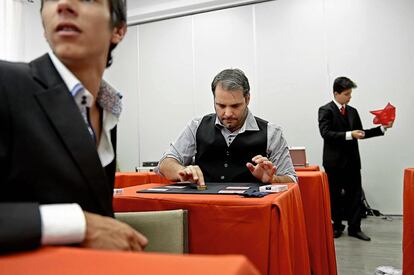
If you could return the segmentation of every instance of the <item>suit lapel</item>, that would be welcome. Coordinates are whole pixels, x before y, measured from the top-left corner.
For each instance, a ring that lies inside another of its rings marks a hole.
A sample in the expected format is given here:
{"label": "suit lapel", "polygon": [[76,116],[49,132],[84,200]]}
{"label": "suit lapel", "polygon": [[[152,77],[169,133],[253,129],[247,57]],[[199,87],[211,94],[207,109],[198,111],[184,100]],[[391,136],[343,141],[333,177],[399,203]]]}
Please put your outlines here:
{"label": "suit lapel", "polygon": [[[335,104],[332,100],[330,105],[334,115],[339,123],[340,123],[341,127],[341,129],[347,129],[349,124],[348,125],[347,118],[348,120],[348,114],[346,113],[347,115],[342,115],[339,109],[336,104]],[[348,112],[349,108],[347,106],[346,108],[346,112]]]}
{"label": "suit lapel", "polygon": [[46,89],[35,92],[35,97],[50,121],[71,156],[93,191],[92,193],[99,195],[96,197],[103,209],[108,210],[106,204],[102,198],[106,198],[111,195],[108,186],[104,170],[102,167],[94,142],[89,133],[82,116],[76,104],[49,57],[45,55],[31,63],[34,78]]}

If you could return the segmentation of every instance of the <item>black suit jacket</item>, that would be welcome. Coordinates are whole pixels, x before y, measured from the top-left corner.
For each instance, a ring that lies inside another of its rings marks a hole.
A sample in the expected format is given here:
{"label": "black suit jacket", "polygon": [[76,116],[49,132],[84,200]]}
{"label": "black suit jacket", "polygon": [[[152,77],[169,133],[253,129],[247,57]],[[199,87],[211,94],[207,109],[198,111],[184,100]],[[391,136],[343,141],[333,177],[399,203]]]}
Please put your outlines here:
{"label": "black suit jacket", "polygon": [[[0,250],[12,247],[18,249],[38,245],[41,236],[38,204],[68,203],[77,202],[84,210],[108,216],[113,216],[112,203],[113,184],[115,171],[115,160],[103,169],[95,145],[88,131],[87,127],[73,98],[48,56],[44,55],[28,64],[20,63],[0,62],[0,189]],[[116,141],[116,128],[111,134],[114,149]]]}
{"label": "black suit jacket", "polygon": [[[356,109],[348,105],[346,107],[346,114],[345,116],[341,114],[336,104],[332,100],[331,102],[319,108],[319,125],[320,133],[324,140],[323,157],[323,166],[327,169],[339,169],[337,168],[357,169],[361,169],[361,164],[357,139],[345,140],[346,131],[363,130],[362,124],[358,113]],[[384,135],[379,126],[371,129],[365,129],[365,139],[377,136]]]}

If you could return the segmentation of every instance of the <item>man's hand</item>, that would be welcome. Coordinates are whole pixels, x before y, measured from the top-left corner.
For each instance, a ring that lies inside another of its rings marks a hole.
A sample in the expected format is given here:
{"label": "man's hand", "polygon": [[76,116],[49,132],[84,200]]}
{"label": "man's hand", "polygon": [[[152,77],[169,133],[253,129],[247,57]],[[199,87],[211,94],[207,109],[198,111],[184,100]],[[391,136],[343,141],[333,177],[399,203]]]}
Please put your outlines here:
{"label": "man's hand", "polygon": [[355,139],[361,139],[365,137],[365,132],[361,130],[355,130],[351,132],[352,137]]}
{"label": "man's hand", "polygon": [[99,249],[134,251],[142,251],[148,243],[148,241],[145,236],[138,232],[128,225],[115,219],[99,215],[84,211],[86,222],[86,226],[87,226],[85,239],[81,244],[81,246],[90,248]]}
{"label": "man's hand", "polygon": [[271,161],[267,160],[269,159],[260,155],[255,156],[251,159],[254,164],[250,163],[250,162],[246,164],[247,167],[254,177],[255,177],[264,183],[272,183],[273,179],[273,175],[274,176],[276,172],[276,168]]}
{"label": "man's hand", "polygon": [[189,181],[195,183],[197,183],[199,185],[205,185],[203,174],[199,166],[195,165],[189,165],[178,171],[178,177],[180,181]]}
{"label": "man's hand", "polygon": [[383,125],[383,126],[385,129],[390,128],[392,128],[394,121],[390,121],[387,125]]}

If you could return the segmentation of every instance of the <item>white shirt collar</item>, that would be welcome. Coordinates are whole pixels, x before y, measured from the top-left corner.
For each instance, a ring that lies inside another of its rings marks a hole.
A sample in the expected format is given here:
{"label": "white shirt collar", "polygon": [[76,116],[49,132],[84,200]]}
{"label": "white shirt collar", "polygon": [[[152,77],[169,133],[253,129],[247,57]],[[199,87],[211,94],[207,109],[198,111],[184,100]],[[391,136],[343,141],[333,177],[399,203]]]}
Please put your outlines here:
{"label": "white shirt collar", "polygon": [[336,105],[338,108],[339,109],[341,109],[342,105],[343,106],[345,107],[346,105],[345,104],[343,105],[342,104],[338,103],[335,99],[333,101]]}
{"label": "white shirt collar", "polygon": [[[103,79],[100,84],[98,95],[96,100],[103,110],[102,128],[100,142],[97,149],[102,165],[105,166],[109,164],[115,157],[114,150],[111,142],[110,131],[117,125],[122,109],[122,95],[118,92]],[[93,103],[93,96],[72,73],[55,55],[52,51],[49,51],[49,55],[55,67],[74,99],[84,119],[90,133],[93,133],[87,119],[86,111],[86,107],[91,107]]]}
{"label": "white shirt collar", "polygon": [[80,82],[73,74],[56,56],[52,51],[49,51],[48,53],[55,67],[69,91],[73,91],[75,87],[79,82],[80,85]]}

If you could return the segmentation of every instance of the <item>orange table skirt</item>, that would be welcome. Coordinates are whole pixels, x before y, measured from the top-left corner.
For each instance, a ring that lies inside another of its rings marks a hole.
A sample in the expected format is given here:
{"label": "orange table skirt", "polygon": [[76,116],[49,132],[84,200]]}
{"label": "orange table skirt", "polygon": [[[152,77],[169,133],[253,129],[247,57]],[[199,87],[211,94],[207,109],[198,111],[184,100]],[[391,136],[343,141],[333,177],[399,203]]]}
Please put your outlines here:
{"label": "orange table skirt", "polygon": [[403,203],[403,275],[414,275],[414,168],[407,168],[404,172],[404,180]]}
{"label": "orange table skirt", "polygon": [[189,210],[189,253],[204,254],[243,254],[255,265],[262,274],[305,275],[310,273],[310,267],[306,231],[301,198],[298,184],[291,184],[288,191],[277,194],[272,194],[262,198],[245,198],[235,195],[212,195],[141,193],[136,193],[137,190],[150,188],[162,184],[146,184],[124,188],[123,193],[114,196],[114,208],[115,212],[166,210],[183,208]]}
{"label": "orange table skirt", "polygon": [[181,255],[146,253],[118,252],[93,250],[77,248],[61,247],[46,247],[33,251],[0,256],[0,274],[27,275],[53,275],[57,274],[62,275],[88,275],[92,274],[107,275],[147,274],[156,275],[169,275],[173,274],[188,275],[222,275],[260,275],[256,268],[243,256],[239,255],[219,256],[189,255]]}
{"label": "orange table skirt", "polygon": [[301,193],[305,217],[311,266],[313,274],[318,275],[336,275],[337,272],[334,241],[333,238],[333,231],[331,223],[330,196],[327,176],[325,172],[298,171],[299,185]]}

